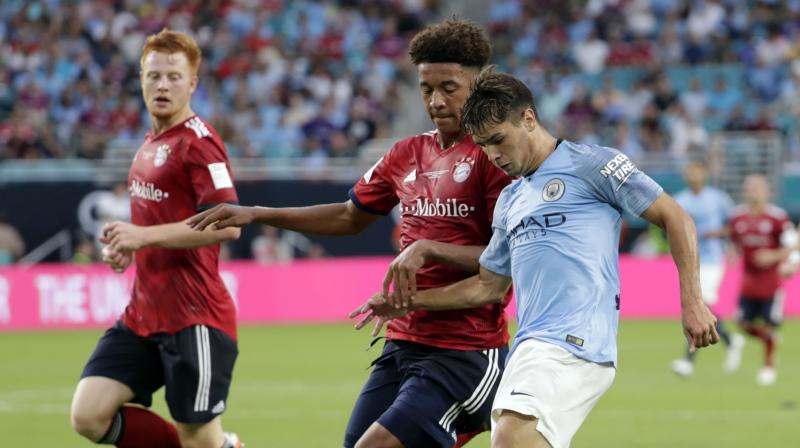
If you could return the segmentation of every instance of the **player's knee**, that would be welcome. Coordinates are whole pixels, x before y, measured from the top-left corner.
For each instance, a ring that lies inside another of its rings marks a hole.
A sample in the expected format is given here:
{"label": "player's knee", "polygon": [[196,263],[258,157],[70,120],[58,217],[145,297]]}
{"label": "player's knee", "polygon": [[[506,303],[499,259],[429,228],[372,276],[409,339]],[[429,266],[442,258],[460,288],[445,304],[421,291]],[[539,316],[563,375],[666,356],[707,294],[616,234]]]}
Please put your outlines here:
{"label": "player's knee", "polygon": [[113,416],[103,416],[89,409],[73,408],[70,415],[71,425],[74,431],[80,435],[94,442],[99,441],[105,434],[108,430]]}
{"label": "player's knee", "polygon": [[362,437],[358,441],[355,446],[355,448],[403,448],[403,445],[394,435],[381,425],[376,423],[372,425]]}
{"label": "player's knee", "polygon": [[535,420],[521,424],[517,419],[513,419],[500,418],[493,432],[491,443],[491,448],[552,448],[550,444],[547,440],[536,428]]}

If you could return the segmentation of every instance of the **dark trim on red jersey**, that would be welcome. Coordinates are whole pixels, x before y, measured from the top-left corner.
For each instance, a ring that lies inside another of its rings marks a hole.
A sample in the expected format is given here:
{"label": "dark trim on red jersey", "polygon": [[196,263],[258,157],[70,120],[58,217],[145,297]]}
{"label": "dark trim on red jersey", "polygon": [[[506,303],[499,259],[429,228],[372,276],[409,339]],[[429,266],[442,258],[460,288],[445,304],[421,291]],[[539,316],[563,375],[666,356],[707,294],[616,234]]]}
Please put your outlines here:
{"label": "dark trim on red jersey", "polygon": [[[203,204],[199,205],[196,209],[197,212],[200,212],[205,211],[219,205],[219,203],[214,203],[212,204]],[[237,202],[223,202],[224,204],[239,205],[239,203]]]}
{"label": "dark trim on red jersey", "polygon": [[388,215],[388,212],[381,212],[370,208],[364,205],[358,198],[353,188],[351,188],[348,193],[348,195],[352,202],[361,210],[374,215],[384,216]]}

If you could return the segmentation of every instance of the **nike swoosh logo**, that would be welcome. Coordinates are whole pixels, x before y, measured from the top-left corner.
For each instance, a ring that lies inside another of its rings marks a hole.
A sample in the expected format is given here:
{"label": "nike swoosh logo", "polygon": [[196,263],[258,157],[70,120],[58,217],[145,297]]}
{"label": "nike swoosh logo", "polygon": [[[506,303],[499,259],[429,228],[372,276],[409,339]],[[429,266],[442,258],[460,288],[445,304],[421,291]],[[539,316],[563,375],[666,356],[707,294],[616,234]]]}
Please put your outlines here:
{"label": "nike swoosh logo", "polygon": [[535,396],[524,392],[520,392],[515,390],[512,390],[510,394],[510,395],[514,396],[515,395],[523,395],[535,398]]}

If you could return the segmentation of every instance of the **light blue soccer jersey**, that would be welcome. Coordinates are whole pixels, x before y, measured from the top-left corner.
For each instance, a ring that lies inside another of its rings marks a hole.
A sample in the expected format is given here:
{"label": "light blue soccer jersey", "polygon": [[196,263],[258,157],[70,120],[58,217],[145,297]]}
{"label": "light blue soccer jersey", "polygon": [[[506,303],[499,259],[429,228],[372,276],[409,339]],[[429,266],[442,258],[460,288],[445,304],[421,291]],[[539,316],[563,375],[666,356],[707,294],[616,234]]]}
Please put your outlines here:
{"label": "light blue soccer jersey", "polygon": [[533,174],[518,179],[504,189],[499,197],[494,214],[492,239],[480,258],[482,267],[498,274],[512,277],[516,295],[519,327],[513,343],[512,350],[522,341],[533,338],[561,346],[581,358],[598,363],[616,363],[620,292],[618,256],[619,237],[623,210],[639,216],[651,205],[663,190],[657,183],[636,168],[627,156],[614,149],[563,141]]}
{"label": "light blue soccer jersey", "polygon": [[724,244],[722,239],[718,237],[702,237],[706,232],[720,230],[726,223],[733,205],[732,201],[728,195],[721,190],[706,185],[697,195],[688,188],[676,194],[675,199],[687,212],[693,219],[697,228],[699,257],[702,264],[713,264],[722,263],[724,259]]}

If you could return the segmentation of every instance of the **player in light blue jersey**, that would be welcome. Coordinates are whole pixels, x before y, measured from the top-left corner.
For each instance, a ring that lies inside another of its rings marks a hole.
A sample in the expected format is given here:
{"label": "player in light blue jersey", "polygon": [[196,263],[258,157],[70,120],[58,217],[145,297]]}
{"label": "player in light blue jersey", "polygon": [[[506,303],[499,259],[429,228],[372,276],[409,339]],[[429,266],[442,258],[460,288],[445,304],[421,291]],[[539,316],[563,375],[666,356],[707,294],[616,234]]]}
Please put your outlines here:
{"label": "player in light blue jersey", "polygon": [[[473,307],[487,300],[500,301],[513,282],[517,298],[519,328],[493,404],[493,447],[567,447],[589,412],[614,379],[617,361],[617,332],[620,302],[620,286],[618,266],[618,243],[623,210],[639,215],[665,229],[679,274],[684,333],[692,347],[704,347],[717,342],[716,319],[701,300],[695,228],[690,217],[655,182],[634,166],[627,156],[614,149],[557,140],[539,124],[530,90],[514,76],[488,71],[480,75],[462,113],[462,122],[493,163],[517,179],[502,191],[494,213],[493,237],[482,255],[480,274],[450,286],[418,292],[412,297],[410,309],[444,309]],[[379,323],[410,310],[399,308],[393,296],[377,294],[350,316],[363,315],[356,327],[362,327],[377,315]]]}
{"label": "player in light blue jersey", "polygon": [[[697,229],[700,266],[700,279],[702,299],[709,307],[713,307],[719,299],[718,291],[725,271],[725,228],[734,203],[723,190],[707,185],[707,167],[703,160],[692,160],[687,165],[685,172],[687,187],[675,195],[675,199],[691,216]],[[717,315],[718,321],[717,331],[727,348],[723,369],[727,372],[733,372],[739,368],[745,339],[742,335],[728,332]],[[676,374],[689,377],[694,371],[695,351],[687,350],[685,356],[672,362],[671,367]]]}

